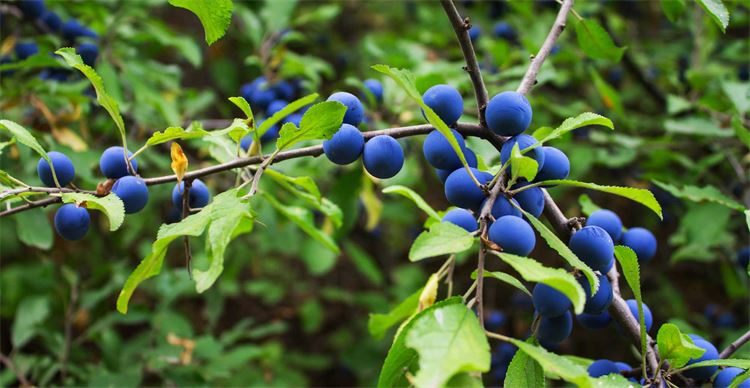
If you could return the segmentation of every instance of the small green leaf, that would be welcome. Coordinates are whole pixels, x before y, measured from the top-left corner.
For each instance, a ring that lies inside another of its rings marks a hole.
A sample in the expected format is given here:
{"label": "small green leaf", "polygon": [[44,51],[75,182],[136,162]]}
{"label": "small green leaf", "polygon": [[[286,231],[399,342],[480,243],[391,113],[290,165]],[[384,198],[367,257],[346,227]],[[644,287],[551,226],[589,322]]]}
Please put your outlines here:
{"label": "small green leaf", "polygon": [[745,359],[727,358],[729,359],[724,359],[708,360],[699,362],[682,367],[679,371],[682,371],[695,368],[707,366],[723,366],[734,367],[744,369],[750,369],[750,359]]}
{"label": "small green leaf", "polygon": [[[517,351],[509,364],[503,385],[507,387],[522,387],[533,388],[545,386],[544,371],[539,363],[523,351]],[[531,341],[530,338],[527,342]]]}
{"label": "small green leaf", "polygon": [[411,200],[422,210],[429,216],[436,220],[440,222],[441,218],[435,210],[418,194],[411,189],[407,187],[399,185],[393,185],[395,186],[390,186],[383,189],[382,192],[387,194],[394,193],[399,194]]}
{"label": "small green leaf", "polygon": [[579,204],[581,208],[582,215],[589,216],[596,211],[602,209],[593,202],[589,196],[585,194],[581,194],[579,197]]}
{"label": "small green leaf", "polygon": [[654,180],[653,183],[677,197],[689,200],[695,202],[703,202],[707,201],[716,203],[738,211],[744,211],[745,207],[738,202],[720,192],[717,188],[710,186],[699,187],[690,185],[685,185],[681,188],[670,184]]}
{"label": "small green leaf", "polygon": [[83,63],[82,59],[76,52],[74,48],[63,48],[54,52],[63,58],[68,65],[78,70],[88,78],[95,90],[99,104],[107,111],[115,123],[120,133],[123,142],[123,146],[126,146],[126,131],[123,119],[120,113],[117,101],[106,92],[102,79],[93,68]]}
{"label": "small green leaf", "polygon": [[610,129],[614,129],[614,126],[611,120],[598,114],[589,112],[585,112],[575,117],[568,118],[559,126],[543,137],[539,143],[540,144],[556,139],[576,129],[583,127],[594,125],[602,126]]}
{"label": "small green leaf", "polygon": [[[307,110],[301,120],[299,129],[292,123],[288,122],[283,125],[280,131],[280,135],[276,144],[278,150],[283,150],[301,141],[307,140],[326,139],[330,139],[338,130],[342,123],[346,108],[343,104],[333,101],[326,101],[314,105]],[[265,120],[262,126],[265,125]]]}
{"label": "small green leaf", "polygon": [[[493,278],[501,281],[512,286],[526,294],[531,297],[532,295],[528,290],[519,280],[512,276],[506,273],[497,271],[484,271],[483,273],[485,278]],[[475,270],[471,275],[471,279],[476,279],[477,271]]]}
{"label": "small green leaf", "polygon": [[599,280],[591,268],[578,258],[567,245],[567,244],[563,242],[539,220],[535,217],[522,209],[518,207],[525,217],[539,233],[542,238],[546,241],[549,246],[559,253],[561,257],[567,261],[569,265],[582,271],[584,275],[587,279],[591,288],[591,293],[594,294],[599,287]]}
{"label": "small green leaf", "polygon": [[369,315],[368,326],[368,331],[375,339],[381,339],[388,329],[394,325],[406,319],[416,313],[419,301],[419,298],[423,289],[421,288],[404,300],[386,314],[372,313]]}
{"label": "small green leaf", "polygon": [[617,90],[607,83],[592,66],[589,70],[589,74],[594,83],[594,86],[601,99],[603,105],[608,109],[612,110],[620,117],[625,116],[623,105],[621,99]]}
{"label": "small green leaf", "polygon": [[416,239],[412,245],[409,252],[409,260],[413,262],[432,257],[461,252],[470,249],[474,242],[474,237],[464,229],[458,226],[448,222],[441,222],[432,224],[429,230],[421,233]]}
{"label": "small green leaf", "polygon": [[425,310],[426,314],[422,314],[414,318],[410,328],[405,329],[406,341],[406,346],[416,350],[419,356],[419,369],[413,380],[415,387],[441,387],[453,376],[462,372],[487,372],[490,368],[490,346],[474,312],[462,304],[453,304],[442,306],[438,304],[436,308],[429,308]]}
{"label": "small green leaf", "polygon": [[218,129],[210,132],[210,136],[219,136],[228,135],[235,143],[239,143],[243,137],[250,133],[251,129],[247,124],[245,120],[236,118],[232,122],[228,127],[222,129]]}
{"label": "small green leaf", "polygon": [[554,185],[562,185],[580,187],[604,192],[621,196],[630,199],[643,205],[650,209],[662,219],[662,210],[660,205],[653,195],[649,190],[636,188],[615,186],[605,186],[592,183],[582,182],[571,180],[551,180],[545,182]]}
{"label": "small green leaf", "polygon": [[685,0],[662,0],[660,1],[663,12],[670,22],[676,23],[684,12],[686,8]]}
{"label": "small green leaf", "polygon": [[524,156],[521,152],[517,142],[512,148],[511,155],[509,162],[511,166],[511,173],[512,177],[511,181],[514,182],[521,177],[530,182],[535,178],[539,168],[538,162],[532,158]]}
{"label": "small green leaf", "polygon": [[[625,246],[617,245],[614,250],[615,256],[621,267],[626,281],[631,289],[637,302],[641,343],[641,355],[646,355],[647,338],[640,283],[639,265],[637,256],[631,248]],[[643,366],[645,369],[645,357],[642,357]]]}
{"label": "small green leaf", "polygon": [[383,274],[378,263],[369,253],[353,242],[345,241],[345,250],[348,255],[348,257],[352,262],[358,271],[374,285],[378,286],[382,286],[385,282]]}
{"label": "small green leaf", "polygon": [[258,127],[258,136],[262,136],[270,128],[275,125],[290,114],[314,102],[319,97],[318,93],[314,93],[298,99],[290,103],[280,110],[264,120]]}
{"label": "small green leaf", "polygon": [[552,353],[541,347],[511,338],[507,339],[519,348],[519,352],[524,352],[530,357],[537,361],[544,371],[555,375],[564,380],[575,384],[580,388],[588,388],[593,386],[592,378],[591,380],[586,369],[562,356]]}
{"label": "small green leaf", "polygon": [[199,19],[204,29],[206,42],[210,45],[222,37],[226,32],[231,21],[233,9],[233,4],[231,0],[169,0],[169,4],[181,8],[187,9],[196,15]]}
{"label": "small green leaf", "polygon": [[679,368],[687,364],[690,359],[696,359],[703,355],[706,350],[695,345],[690,337],[682,333],[676,325],[669,323],[665,323],[659,329],[657,336],[657,344],[659,352],[659,356],[663,359],[668,360],[672,368]]}
{"label": "small green leaf", "polygon": [[575,27],[579,45],[586,55],[592,58],[609,60],[615,62],[619,62],[626,48],[617,47],[610,36],[607,31],[594,20],[587,19],[578,21]]}
{"label": "small green leaf", "polygon": [[2,119],[0,122],[0,127],[4,128],[9,131],[16,140],[32,149],[49,162],[49,159],[47,153],[32,134],[27,129],[13,121]]}
{"label": "small green leaf", "polygon": [[104,197],[97,197],[93,195],[85,193],[62,193],[62,201],[65,203],[75,203],[80,205],[84,202],[86,203],[85,208],[99,210],[105,214],[109,220],[110,227],[110,231],[115,231],[121,226],[124,220],[124,205],[121,199],[116,194],[109,194]]}
{"label": "small green leaf", "polygon": [[499,257],[517,271],[526,281],[539,283],[543,283],[561,292],[572,301],[576,314],[582,313],[586,300],[586,295],[583,289],[577,280],[570,274],[563,269],[546,267],[534,259],[496,251],[489,251]]}
{"label": "small green leaf", "polygon": [[[320,191],[312,178],[308,177],[290,177],[270,168],[264,173],[291,193],[302,199],[313,207],[327,216],[337,228],[341,227],[343,220],[343,214],[341,210],[337,205],[326,198],[321,197]],[[304,189],[304,191],[299,189],[298,188]]]}
{"label": "small green leaf", "polygon": [[733,128],[735,132],[736,137],[742,141],[749,150],[750,148],[750,130],[744,126],[742,119],[737,115],[733,115],[731,123]]}
{"label": "small green leaf", "polygon": [[726,29],[729,23],[730,14],[728,10],[721,0],[697,0],[698,4],[708,13],[717,25],[718,25],[722,32],[726,33]]}
{"label": "small green leaf", "polygon": [[151,146],[164,143],[169,141],[181,139],[194,139],[209,135],[211,133],[199,127],[187,130],[180,127],[169,127],[162,132],[158,131],[151,135],[151,137],[147,140],[146,145]]}
{"label": "small green leaf", "polygon": [[251,108],[249,104],[245,99],[246,98],[239,96],[241,97],[228,97],[229,101],[236,105],[237,107],[241,109],[248,119],[255,125],[254,120],[254,116]]}
{"label": "small green leaf", "polygon": [[298,226],[311,237],[335,253],[339,253],[340,251],[335,241],[332,237],[316,227],[314,223],[313,214],[307,209],[295,206],[290,206],[282,204],[277,200],[271,194],[263,193],[263,195],[271,204],[275,208],[282,214],[288,218]]}
{"label": "small green leaf", "polygon": [[45,296],[27,296],[20,301],[14,316],[14,321],[11,332],[11,339],[14,349],[20,349],[42,329],[42,325],[50,313],[50,300]]}
{"label": "small green leaf", "polygon": [[52,247],[54,240],[53,230],[49,220],[44,212],[41,208],[37,208],[21,212],[14,216],[16,223],[16,229],[19,240],[26,245],[38,248],[46,251]]}

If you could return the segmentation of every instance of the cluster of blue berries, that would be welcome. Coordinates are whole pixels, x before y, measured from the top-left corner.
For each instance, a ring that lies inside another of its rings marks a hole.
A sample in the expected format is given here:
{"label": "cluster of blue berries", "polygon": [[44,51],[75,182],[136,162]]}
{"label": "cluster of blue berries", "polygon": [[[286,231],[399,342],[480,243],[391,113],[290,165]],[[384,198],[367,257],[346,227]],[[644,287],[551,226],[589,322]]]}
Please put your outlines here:
{"label": "cluster of blue berries", "polygon": [[[22,0],[15,3],[21,11],[25,19],[43,26],[52,33],[59,34],[70,46],[77,43],[76,50],[86,65],[93,67],[99,54],[99,49],[97,44],[98,36],[94,31],[88,28],[75,19],[70,19],[64,22],[60,16],[47,8],[44,0]],[[7,55],[0,58],[0,64],[11,63],[15,61],[22,61],[38,53],[40,50],[36,42],[23,40],[16,43],[14,48],[15,58]],[[49,68],[43,70],[39,76],[44,80],[66,81],[72,73],[69,69],[59,68]],[[5,76],[9,72],[4,72]]]}
{"label": "cluster of blue berries", "polygon": [[648,262],[654,257],[657,247],[657,241],[655,237],[649,230],[639,227],[634,227],[623,231],[623,225],[617,214],[609,210],[601,209],[592,213],[588,218],[586,224],[587,226],[595,226],[605,230],[615,244],[620,243],[632,249],[636,254],[640,263]]}
{"label": "cluster of blue berries", "polygon": [[[136,175],[138,171],[138,163],[131,152],[127,151],[127,158],[125,148],[118,146],[114,146],[106,149],[100,157],[99,166],[101,173],[107,178],[114,181],[110,191],[122,200],[126,214],[137,213],[145,207],[148,201],[149,195],[147,186],[143,179]],[[69,203],[61,206],[56,213],[54,219],[54,225],[57,232],[61,237],[67,240],[79,240],[87,234],[90,222],[90,217],[86,207],[77,204]],[[41,157],[37,165],[37,174],[44,185],[48,187],[55,187],[55,176],[60,187],[66,186],[72,182],[75,177],[75,170],[73,162],[63,153],[54,151],[47,153],[56,173],[53,177],[51,165]],[[193,209],[206,206],[210,199],[210,193],[207,187],[199,180],[195,178],[189,191],[189,207]],[[172,200],[174,207],[181,210],[184,190],[184,183],[179,183],[174,188],[172,194]]]}

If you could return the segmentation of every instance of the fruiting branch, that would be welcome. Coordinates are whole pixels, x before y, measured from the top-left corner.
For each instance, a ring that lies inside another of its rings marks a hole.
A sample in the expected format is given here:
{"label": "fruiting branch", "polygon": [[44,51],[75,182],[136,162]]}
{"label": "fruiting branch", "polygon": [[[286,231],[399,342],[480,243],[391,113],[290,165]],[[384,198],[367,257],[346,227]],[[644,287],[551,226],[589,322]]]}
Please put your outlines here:
{"label": "fruiting branch", "polygon": [[720,353],[720,359],[724,359],[728,358],[741,347],[745,344],[750,341],[750,330],[744,333],[744,334],[734,341],[726,348]]}

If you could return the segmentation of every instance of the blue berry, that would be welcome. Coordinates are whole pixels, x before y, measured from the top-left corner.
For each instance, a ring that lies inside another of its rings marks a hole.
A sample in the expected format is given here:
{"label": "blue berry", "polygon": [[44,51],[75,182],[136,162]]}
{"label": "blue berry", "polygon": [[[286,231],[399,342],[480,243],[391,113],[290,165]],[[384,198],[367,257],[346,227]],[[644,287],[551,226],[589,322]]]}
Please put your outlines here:
{"label": "blue berry", "polygon": [[536,239],[534,232],[530,225],[520,217],[510,216],[503,216],[498,219],[490,226],[488,235],[489,239],[500,246],[504,252],[520,256],[527,256],[533,249],[535,245]]}
{"label": "blue berry", "polygon": [[464,229],[469,232],[475,232],[478,228],[477,220],[472,213],[464,209],[453,209],[448,212],[443,216],[442,221],[452,223]]}
{"label": "blue berry", "polygon": [[605,376],[612,373],[619,374],[619,369],[616,363],[612,361],[605,359],[601,359],[593,362],[587,369],[590,376],[595,378]]}
{"label": "blue berry", "polygon": [[446,125],[451,126],[457,122],[463,112],[463,100],[458,90],[449,85],[442,84],[436,85],[428,89],[422,96],[423,102],[434,111]]}
{"label": "blue berry", "polygon": [[295,90],[295,86],[292,82],[286,81],[280,81],[272,87],[274,91],[278,97],[284,100],[290,101],[293,99],[296,92]]}
{"label": "blue berry", "polygon": [[570,312],[566,311],[562,315],[550,317],[541,316],[537,332],[537,338],[541,343],[554,344],[560,343],[568,337],[569,337],[572,331],[572,317]]}
{"label": "blue berry", "polygon": [[352,125],[356,127],[361,123],[364,117],[364,108],[360,100],[355,96],[350,93],[344,92],[338,92],[331,95],[326,101],[335,101],[341,103],[347,108],[344,116],[343,123]]}
{"label": "blue berry", "polygon": [[111,192],[118,196],[123,202],[126,214],[131,214],[136,213],[144,208],[148,201],[149,194],[148,189],[143,179],[133,176],[125,176],[114,182]]}
{"label": "blue berry", "polygon": [[[130,174],[128,169],[123,147],[119,146],[113,146],[106,149],[102,154],[100,158],[100,170],[105,177],[112,179],[117,179]],[[137,172],[138,166],[136,159],[132,159],[130,163],[134,171],[132,172]],[[132,152],[128,152],[128,157],[133,156]]]}
{"label": "blue berry", "polygon": [[[496,331],[500,330],[506,321],[506,316],[501,311],[493,310],[487,316],[485,320],[485,325],[489,330]],[[515,353],[515,351],[512,352]]]}
{"label": "blue berry", "polygon": [[591,329],[601,329],[608,326],[611,323],[612,319],[610,315],[607,311],[603,311],[602,313],[598,314],[588,314],[584,313],[577,316],[578,321],[584,328]]}
{"label": "blue berry", "polygon": [[474,25],[469,30],[470,41],[475,42],[481,35],[481,28],[478,26]]}
{"label": "blue berry", "polygon": [[24,60],[31,56],[35,54],[39,51],[37,44],[33,42],[19,42],[14,46],[15,53],[18,60]]}
{"label": "blue berry", "polygon": [[[450,203],[456,206],[469,209],[477,209],[485,198],[485,194],[475,183],[465,168],[459,168],[452,172],[445,181],[445,193],[446,197]],[[480,184],[486,184],[494,177],[486,172],[482,172],[474,168],[470,169]]]}
{"label": "blue berry", "polygon": [[[452,171],[463,166],[458,155],[454,150],[446,137],[442,133],[437,130],[433,130],[427,136],[423,144],[423,153],[429,164],[438,169],[448,170]],[[462,136],[456,130],[451,129],[452,134],[461,149],[465,149],[465,142]]]}
{"label": "blue berry", "polygon": [[597,275],[599,280],[599,287],[596,293],[592,296],[588,279],[584,276],[580,276],[578,280],[584,290],[586,297],[586,302],[584,308],[584,312],[590,314],[599,314],[605,311],[611,303],[613,298],[613,291],[610,283],[608,279],[605,275]]}
{"label": "blue berry", "polygon": [[[511,138],[506,142],[503,145],[501,149],[501,162],[506,163],[510,158],[512,150],[515,144],[518,143],[520,151],[522,151],[537,143],[537,140],[531,136],[522,134]],[[538,165],[538,171],[542,169],[545,162],[545,155],[540,146],[523,154],[525,156],[530,157],[537,161]]]}
{"label": "blue berry", "polygon": [[[719,372],[715,378],[713,385],[714,388],[728,388],[733,380],[739,375],[745,372],[745,370],[735,367],[727,367]],[[750,388],[750,379],[746,379],[737,386],[737,388]]]}
{"label": "blue berry", "polygon": [[[653,322],[653,317],[651,312],[648,306],[644,303],[642,304],[644,315],[644,320],[645,326],[647,333],[651,329]],[[630,299],[626,301],[628,306],[633,317],[639,322],[640,317],[638,313],[637,302],[635,299]]]}
{"label": "blue berry", "polygon": [[499,22],[494,25],[493,29],[493,33],[495,37],[504,39],[510,41],[514,41],[516,37],[515,31],[512,26],[506,22]]}
{"label": "blue berry", "polygon": [[[514,199],[518,202],[522,209],[537,218],[540,217],[544,209],[545,203],[544,195],[542,189],[538,187],[532,187],[514,195]],[[524,182],[516,184],[513,188],[520,188],[528,185],[530,183]]]}
{"label": "blue berry", "polygon": [[21,10],[24,16],[30,19],[35,19],[41,16],[46,12],[46,8],[44,0],[23,0],[16,3]]}
{"label": "blue berry", "polygon": [[57,232],[62,238],[73,241],[75,240],[79,240],[85,236],[89,228],[90,218],[88,211],[83,207],[79,207],[74,204],[69,203],[61,206],[57,211],[54,218],[54,225]]}
{"label": "blue berry", "polygon": [[[477,168],[478,164],[478,160],[476,154],[472,150],[468,148],[463,149],[468,166],[473,168]],[[456,169],[446,169],[448,170],[440,169],[436,169],[436,173],[443,184],[447,180],[448,176]],[[462,166],[458,168],[463,168]]]}
{"label": "blue berry", "polygon": [[[695,345],[705,350],[702,356],[696,359],[691,359],[686,365],[691,365],[699,362],[719,359],[719,353],[715,346],[699,336],[692,334],[689,335]],[[694,368],[683,371],[683,375],[693,379],[700,383],[708,381],[714,373],[718,370],[718,366],[707,366],[703,367]]]}
{"label": "blue berry", "polygon": [[82,25],[75,19],[70,19],[63,24],[61,28],[61,32],[64,38],[68,40],[74,40],[79,37],[88,37],[96,39],[99,36],[95,33]]}
{"label": "blue berry", "polygon": [[284,100],[277,99],[270,102],[266,110],[266,115],[269,117],[280,111],[285,108],[288,104],[288,102]]}
{"label": "blue berry", "polygon": [[[66,186],[75,178],[75,169],[71,160],[65,155],[59,152],[54,151],[47,153],[50,159],[59,183],[62,188]],[[40,158],[37,165],[37,174],[45,186],[50,187],[55,187],[55,183],[50,165],[44,158]]]}
{"label": "blue berry", "polygon": [[569,247],[579,258],[593,269],[601,272],[605,272],[612,262],[614,253],[614,245],[612,240],[608,233],[603,229],[597,226],[587,226],[573,234],[569,243]]}
{"label": "blue berry", "polygon": [[655,255],[657,247],[657,242],[655,237],[651,232],[646,229],[638,227],[628,229],[625,233],[622,234],[622,244],[631,248],[636,254],[639,262],[641,263],[650,261]]}
{"label": "blue berry", "polygon": [[[193,209],[205,207],[209,203],[211,195],[206,185],[200,179],[196,179],[192,181],[189,191],[189,207]],[[184,182],[181,182],[175,186],[172,192],[172,202],[175,207],[182,210],[182,204],[184,189]]]}
{"label": "blue berry", "polygon": [[[507,197],[500,195],[496,199],[491,210],[491,214],[493,218],[497,219],[504,216],[511,216],[522,217],[522,212],[511,203],[519,204],[514,198],[508,199]],[[484,202],[483,202],[480,208],[484,208]]]}
{"label": "blue berry", "polygon": [[558,316],[569,310],[572,305],[570,299],[561,292],[554,288],[543,283],[539,283],[535,285],[532,294],[532,301],[537,312],[543,316]]}
{"label": "blue berry", "polygon": [[327,158],[334,163],[341,165],[349,164],[357,160],[362,153],[365,143],[363,135],[358,128],[348,124],[342,124],[339,130],[333,135],[331,139],[324,141],[323,146],[324,152]]}
{"label": "blue berry", "polygon": [[506,91],[492,97],[488,103],[485,113],[485,117],[488,127],[495,133],[502,136],[515,136],[521,134],[529,125],[532,119],[532,109],[529,102],[524,95],[513,91]]}
{"label": "blue berry", "polygon": [[390,178],[396,175],[403,167],[404,157],[403,149],[396,139],[387,135],[380,135],[370,139],[365,143],[363,153],[363,161],[365,169],[373,176],[382,179]]}
{"label": "blue berry", "polygon": [[51,11],[47,11],[42,15],[40,19],[44,25],[46,25],[48,29],[54,32],[59,32],[62,26],[62,20],[59,15]]}
{"label": "blue berry", "polygon": [[373,79],[366,79],[363,83],[365,87],[374,97],[376,102],[382,102],[383,98],[383,86],[381,82],[377,80]]}
{"label": "blue berry", "polygon": [[99,52],[97,44],[89,43],[83,43],[78,46],[76,51],[81,57],[84,63],[89,66],[93,67],[97,58]]}
{"label": "blue berry", "polygon": [[601,209],[594,212],[587,218],[586,223],[587,226],[597,226],[605,230],[610,236],[614,242],[618,242],[622,234],[622,230],[623,226],[622,222],[616,213],[606,209]]}
{"label": "blue berry", "polygon": [[545,163],[533,181],[538,182],[552,180],[560,180],[565,179],[569,176],[570,170],[570,163],[568,158],[563,152],[556,148],[548,146],[541,147],[544,157]]}

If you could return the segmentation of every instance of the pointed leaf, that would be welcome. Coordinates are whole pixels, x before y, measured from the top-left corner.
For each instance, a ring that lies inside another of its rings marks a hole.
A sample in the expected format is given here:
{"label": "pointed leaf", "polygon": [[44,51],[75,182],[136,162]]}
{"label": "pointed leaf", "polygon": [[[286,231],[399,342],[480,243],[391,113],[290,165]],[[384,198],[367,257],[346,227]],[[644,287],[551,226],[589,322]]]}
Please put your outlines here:
{"label": "pointed leaf", "polygon": [[507,387],[522,387],[533,388],[545,386],[544,371],[539,363],[523,351],[517,351],[513,357],[508,367],[505,379],[503,384]]}
{"label": "pointed leaf", "polygon": [[429,231],[425,231],[420,234],[411,246],[409,254],[409,260],[413,262],[432,257],[461,252],[470,249],[474,242],[474,237],[464,229],[458,226],[448,222],[441,222],[432,224]]}
{"label": "pointed leaf", "polygon": [[590,183],[571,180],[551,180],[547,182],[551,185],[560,185],[580,187],[604,192],[621,196],[642,204],[650,209],[659,216],[660,219],[663,219],[661,206],[660,205],[654,196],[649,190],[629,187],[611,186],[607,186]]}
{"label": "pointed leaf", "polygon": [[[640,283],[639,265],[637,256],[631,248],[625,246],[617,245],[615,248],[615,256],[621,267],[625,278],[628,285],[631,289],[637,302],[639,320],[641,343],[641,354],[646,355],[647,338]],[[645,368],[645,357],[643,357],[643,365]]]}
{"label": "pointed leaf", "polygon": [[292,113],[293,113],[302,108],[313,103],[319,97],[318,93],[314,93],[298,99],[290,103],[280,110],[264,120],[258,127],[258,135],[261,136],[270,128]]}
{"label": "pointed leaf", "polygon": [[698,4],[708,13],[721,30],[725,33],[729,22],[730,15],[728,10],[721,0],[697,0]]}
{"label": "pointed leaf", "polygon": [[[497,271],[484,271],[483,273],[485,278],[493,278],[501,281],[512,286],[526,294],[530,297],[533,296],[524,285],[519,280],[512,276],[506,273]],[[475,270],[471,275],[471,279],[476,279],[477,271]]]}
{"label": "pointed leaf", "polygon": [[204,29],[206,42],[210,45],[222,37],[226,32],[231,21],[233,9],[233,4],[231,0],[169,0],[169,4],[181,8],[187,9],[196,15],[199,19]]}
{"label": "pointed leaf", "polygon": [[578,21],[575,26],[576,32],[579,45],[586,55],[592,58],[600,59],[604,59],[615,62],[619,62],[626,48],[621,48],[616,46],[609,34],[605,29],[594,20],[588,19]]}
{"label": "pointed leaf", "polygon": [[669,323],[665,323],[659,329],[657,336],[657,344],[659,352],[659,356],[669,362],[671,367],[679,368],[687,364],[690,359],[697,359],[705,353],[705,349],[701,348],[694,344],[691,338],[685,334],[681,333],[680,329],[676,325]]}
{"label": "pointed leaf", "polygon": [[519,348],[519,352],[524,352],[530,357],[537,361],[544,371],[555,375],[564,380],[575,384],[581,388],[588,388],[593,386],[593,382],[585,368],[577,364],[562,356],[552,353],[541,347],[524,342],[513,338],[507,340]]}
{"label": "pointed leaf", "polygon": [[162,132],[158,131],[152,134],[146,143],[147,146],[151,146],[164,143],[175,140],[182,139],[193,139],[202,137],[210,134],[211,133],[200,128],[195,128],[186,130],[180,127],[168,127]]}
{"label": "pointed leaf", "polygon": [[712,186],[707,186],[701,187],[689,185],[685,185],[681,188],[670,184],[654,180],[653,183],[677,197],[689,200],[695,202],[703,202],[705,201],[717,203],[735,210],[744,211],[745,207],[738,202],[722,193],[716,188]]}
{"label": "pointed leaf", "polygon": [[330,236],[315,226],[312,212],[307,209],[299,207],[286,205],[282,204],[271,195],[263,192],[263,195],[271,204],[275,208],[282,214],[288,218],[298,226],[311,237],[322,244],[333,252],[338,254],[340,251],[334,239]]}
{"label": "pointed leaf", "polygon": [[559,126],[543,137],[539,143],[541,144],[560,137],[576,129],[592,125],[599,125],[610,129],[614,129],[614,126],[611,120],[598,114],[589,112],[585,112],[575,117],[568,118]]}
{"label": "pointed leaf", "polygon": [[512,181],[514,182],[518,180],[518,178],[523,178],[530,182],[535,178],[539,168],[538,162],[532,158],[524,156],[521,152],[517,142],[512,148],[511,155],[509,162],[511,166]]}
{"label": "pointed leaf", "polygon": [[418,307],[419,299],[423,289],[419,289],[399,304],[386,314],[372,313],[369,315],[368,326],[369,333],[375,338],[380,339],[390,327],[406,319],[416,313]]}
{"label": "pointed leaf", "polygon": [[241,97],[229,97],[228,100],[234,104],[243,111],[243,112],[253,125],[254,127],[254,116],[251,108],[249,104],[245,99],[246,98],[239,96]]}
{"label": "pointed leaf", "polygon": [[436,220],[440,222],[441,218],[438,214],[421,196],[411,189],[407,187],[399,185],[393,185],[383,189],[382,192],[387,194],[394,193],[399,194],[411,200],[422,210],[429,216]]}
{"label": "pointed leaf", "polygon": [[121,226],[124,220],[124,205],[121,199],[116,194],[109,194],[104,197],[99,197],[85,193],[62,193],[62,199],[63,203],[72,203],[81,204],[85,203],[85,207],[88,209],[94,209],[103,212],[108,218],[110,226],[110,231],[115,231]]}
{"label": "pointed leaf", "polygon": [[276,144],[279,151],[290,147],[298,142],[306,140],[329,139],[337,132],[342,123],[346,108],[343,104],[333,101],[326,101],[314,105],[307,110],[301,120],[299,129],[292,123],[287,122],[282,127],[280,131],[280,136]]}

